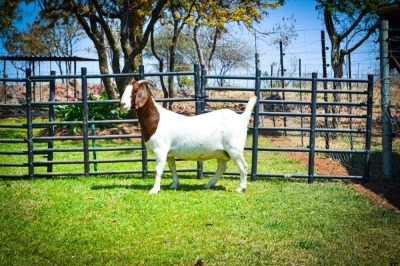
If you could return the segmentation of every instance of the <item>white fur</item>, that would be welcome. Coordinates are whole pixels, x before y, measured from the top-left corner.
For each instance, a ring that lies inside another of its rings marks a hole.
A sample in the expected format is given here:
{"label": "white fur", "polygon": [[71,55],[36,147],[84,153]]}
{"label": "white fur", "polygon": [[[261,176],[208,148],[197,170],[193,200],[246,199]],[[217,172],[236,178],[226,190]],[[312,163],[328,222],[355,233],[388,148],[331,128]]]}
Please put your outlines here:
{"label": "white fur", "polygon": [[126,86],[123,94],[120,101],[120,106],[124,109],[129,110],[133,107],[131,105],[131,101],[133,86],[130,84]]}
{"label": "white fur", "polygon": [[[178,177],[176,172],[175,157],[186,160],[201,161],[212,159],[216,159],[218,163],[218,168],[215,175],[204,188],[212,188],[226,169],[227,161],[231,159],[235,161],[240,170],[240,185],[237,191],[241,193],[245,191],[247,182],[247,165],[244,159],[243,154],[247,133],[247,128],[252,110],[257,100],[257,96],[253,96],[249,101],[246,111],[240,115],[230,110],[225,109],[191,117],[180,115],[165,109],[153,101],[160,115],[160,120],[155,134],[150,137],[146,144],[149,150],[153,151],[156,157],[156,178],[154,186],[149,192],[153,194],[160,191],[161,176],[166,162],[167,162],[173,176],[173,181],[171,188],[176,189],[179,184]],[[131,108],[131,98],[132,86],[128,85],[121,99],[121,105],[127,109]]]}

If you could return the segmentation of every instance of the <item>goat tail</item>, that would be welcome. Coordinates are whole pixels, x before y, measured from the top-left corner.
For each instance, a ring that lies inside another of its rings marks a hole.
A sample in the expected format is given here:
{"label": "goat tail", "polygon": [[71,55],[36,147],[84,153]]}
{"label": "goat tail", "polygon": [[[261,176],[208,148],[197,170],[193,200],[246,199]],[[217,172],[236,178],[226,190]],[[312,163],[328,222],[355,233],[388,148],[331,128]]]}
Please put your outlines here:
{"label": "goat tail", "polygon": [[252,112],[252,110],[256,104],[257,102],[257,98],[254,94],[249,100],[245,109],[245,110],[242,115],[248,119],[246,120],[249,120],[251,116]]}

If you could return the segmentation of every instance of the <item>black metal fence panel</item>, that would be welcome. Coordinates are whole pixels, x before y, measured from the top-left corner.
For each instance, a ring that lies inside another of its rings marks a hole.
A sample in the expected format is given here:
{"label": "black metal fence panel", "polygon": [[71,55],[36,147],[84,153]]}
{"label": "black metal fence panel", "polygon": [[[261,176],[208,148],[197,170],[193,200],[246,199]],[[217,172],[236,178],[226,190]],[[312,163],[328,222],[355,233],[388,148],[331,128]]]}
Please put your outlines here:
{"label": "black metal fence panel", "polygon": [[[89,96],[93,94],[93,88],[89,88],[88,80],[106,77],[115,78],[119,76],[157,79],[167,76],[187,76],[193,79],[194,94],[172,99],[155,98],[160,102],[168,101],[178,103],[184,102],[194,108],[186,112],[193,116],[224,107],[232,108],[240,113],[251,94],[255,94],[258,98],[249,130],[250,134],[245,151],[251,154],[251,161],[249,165],[249,175],[251,180],[266,177],[284,177],[307,178],[310,183],[316,178],[355,179],[367,180],[369,176],[371,141],[372,113],[372,98],[373,78],[355,80],[318,78],[316,72],[309,78],[265,77],[258,70],[253,76],[223,76],[207,75],[206,71],[201,71],[196,64],[192,72],[163,73],[145,73],[144,67],[140,67],[140,73],[115,75],[91,75],[83,68],[80,75],[70,76],[57,76],[54,71],[47,76],[31,76],[28,69],[25,79],[0,79],[3,84],[18,82],[25,85],[25,99],[19,103],[0,103],[1,112],[13,114],[12,118],[0,124],[0,130],[7,133],[0,135],[1,148],[0,153],[0,178],[16,179],[61,176],[86,176],[108,174],[140,174],[145,177],[154,172],[154,156],[148,153],[140,132],[137,119],[111,119],[99,120],[91,114],[96,107],[106,105],[118,109],[119,100],[91,100]],[[264,168],[270,152],[288,152],[303,153],[308,160],[307,168],[286,173]],[[315,156],[326,156],[354,166],[358,175],[320,174],[315,171]],[[79,99],[56,100],[57,80],[68,78],[80,81],[80,90]],[[71,106],[79,111],[82,116],[74,121],[61,121],[57,118],[56,109]],[[179,168],[178,172],[195,172],[198,178],[215,171],[206,168],[201,161],[196,164]],[[48,101],[36,100],[35,83],[40,82],[48,82]],[[276,146],[267,141],[268,137],[278,135],[291,138],[292,144],[288,146]],[[354,90],[330,89],[329,84],[345,83],[362,84],[361,89]],[[211,86],[215,81],[222,80],[242,80],[245,86]],[[59,134],[66,127],[78,128],[79,132],[71,134]],[[98,133],[97,128],[111,124],[114,130]],[[292,83],[291,87],[279,87],[283,82]],[[231,175],[240,175],[233,171],[225,173]]]}

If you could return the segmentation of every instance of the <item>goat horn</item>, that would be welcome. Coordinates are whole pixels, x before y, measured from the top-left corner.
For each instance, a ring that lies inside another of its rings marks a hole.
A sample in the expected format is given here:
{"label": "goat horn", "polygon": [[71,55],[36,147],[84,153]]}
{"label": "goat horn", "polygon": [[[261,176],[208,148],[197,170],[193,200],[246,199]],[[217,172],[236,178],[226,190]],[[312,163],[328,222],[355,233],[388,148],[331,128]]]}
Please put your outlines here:
{"label": "goat horn", "polygon": [[136,81],[140,84],[142,84],[146,86],[149,86],[149,88],[148,88],[153,95],[153,93],[152,89],[155,90],[157,89],[151,81],[145,80],[138,80],[140,81]]}

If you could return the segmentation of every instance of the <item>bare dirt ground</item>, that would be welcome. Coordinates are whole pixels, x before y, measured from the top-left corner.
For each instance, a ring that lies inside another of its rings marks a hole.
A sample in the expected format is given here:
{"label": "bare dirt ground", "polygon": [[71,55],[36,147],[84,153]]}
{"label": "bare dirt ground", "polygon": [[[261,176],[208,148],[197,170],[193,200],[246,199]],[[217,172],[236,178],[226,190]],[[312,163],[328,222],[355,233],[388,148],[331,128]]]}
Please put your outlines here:
{"label": "bare dirt ground", "polygon": [[[400,213],[400,189],[397,185],[381,181],[377,178],[375,178],[369,182],[365,183],[354,181],[339,181],[341,182],[345,182],[353,187],[368,198],[375,204],[388,209],[392,209]],[[345,167],[341,164],[329,158],[323,158],[317,154],[315,158],[315,171],[320,174],[333,175],[351,175],[352,173]],[[292,146],[290,138],[284,136],[268,135],[266,137],[270,138],[275,146],[282,147],[288,147]],[[306,153],[286,152],[287,155],[294,159],[300,160],[304,165],[308,165],[308,157]]]}

